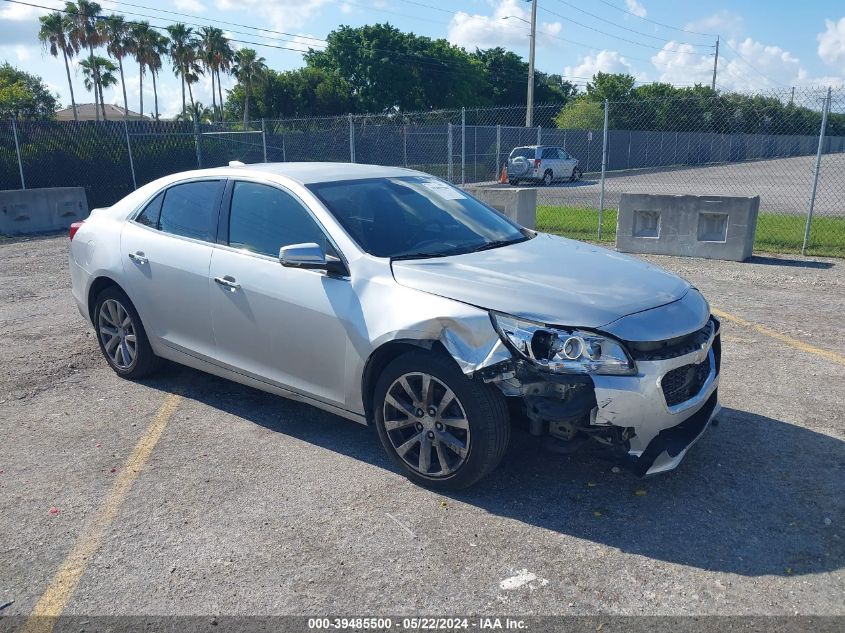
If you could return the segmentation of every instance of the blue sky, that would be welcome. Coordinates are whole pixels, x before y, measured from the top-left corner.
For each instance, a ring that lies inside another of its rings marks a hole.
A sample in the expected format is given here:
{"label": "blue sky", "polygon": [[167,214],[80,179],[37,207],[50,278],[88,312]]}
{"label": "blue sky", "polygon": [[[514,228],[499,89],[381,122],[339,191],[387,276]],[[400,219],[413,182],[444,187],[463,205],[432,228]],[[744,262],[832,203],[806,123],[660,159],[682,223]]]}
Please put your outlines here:
{"label": "blue sky", "polygon": [[[782,0],[743,2],[644,0],[538,0],[538,30],[537,67],[543,71],[561,74],[582,85],[595,71],[629,72],[640,82],[666,81],[679,85],[711,81],[715,35],[721,36],[718,86],[725,89],[752,90],[787,89],[791,86],[842,85],[845,81],[845,4],[840,0],[814,0],[802,3]],[[436,38],[443,37],[470,50],[500,45],[527,57],[528,27],[530,4],[520,0],[130,0],[100,0],[105,12],[124,13],[128,19],[147,19],[156,26],[180,20],[200,24],[212,23],[225,29],[231,38],[301,50],[320,45],[321,39],[340,24],[357,25],[387,21],[401,29]],[[42,76],[65,104],[70,101],[62,62],[44,53],[37,41],[38,17],[45,10],[0,0],[0,59]],[[178,112],[180,99],[179,82],[165,69],[160,80],[160,108],[166,116]],[[264,46],[255,46],[273,69],[291,69],[302,65],[301,53]],[[132,63],[127,70],[127,88],[131,108],[138,109],[138,70]],[[81,73],[74,69],[74,87],[78,102],[93,100],[83,87]],[[210,81],[205,81],[198,87],[198,99],[210,104]],[[106,92],[106,100],[121,104],[120,88]],[[25,0],[32,3],[52,7],[64,6],[56,0]],[[289,33],[281,36],[252,30],[251,26]],[[145,104],[152,103],[151,84],[145,80]],[[168,12],[181,12],[195,17],[181,17]]]}

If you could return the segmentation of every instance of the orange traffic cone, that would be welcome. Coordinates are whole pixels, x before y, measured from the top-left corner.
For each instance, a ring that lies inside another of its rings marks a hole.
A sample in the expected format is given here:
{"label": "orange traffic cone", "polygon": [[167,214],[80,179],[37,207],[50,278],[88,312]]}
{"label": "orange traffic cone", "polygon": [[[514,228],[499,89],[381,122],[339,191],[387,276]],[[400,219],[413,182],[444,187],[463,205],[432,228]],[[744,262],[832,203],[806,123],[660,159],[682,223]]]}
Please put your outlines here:
{"label": "orange traffic cone", "polygon": [[508,179],[507,175],[506,166],[503,165],[501,173],[499,180],[499,184],[508,184]]}

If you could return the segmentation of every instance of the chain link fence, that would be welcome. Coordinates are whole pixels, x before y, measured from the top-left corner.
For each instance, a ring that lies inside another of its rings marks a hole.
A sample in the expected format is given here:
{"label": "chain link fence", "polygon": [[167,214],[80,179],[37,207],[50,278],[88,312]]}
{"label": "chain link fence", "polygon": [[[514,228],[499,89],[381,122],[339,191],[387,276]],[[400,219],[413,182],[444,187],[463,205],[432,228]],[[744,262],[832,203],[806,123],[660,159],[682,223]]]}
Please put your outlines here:
{"label": "chain link fence", "polygon": [[535,127],[525,128],[525,106],[252,121],[245,129],[242,123],[196,124],[188,121],[0,122],[0,189],[64,186],[85,186],[91,207],[109,205],[137,187],[167,174],[196,168],[222,166],[235,159],[243,162],[334,161],[403,166],[433,174],[457,184],[486,183],[498,187],[502,169],[514,148],[539,145],[559,147],[578,160],[583,176],[572,182],[562,173],[550,187],[522,181],[520,186],[538,186],[538,228],[580,239],[614,241],[618,200],[624,192],[761,196],[756,250],[845,256],[845,89],[795,89],[761,95],[714,94],[706,91],[696,96],[597,103],[571,102],[566,108],[585,110],[580,116],[563,115],[561,105],[541,105],[534,109]]}

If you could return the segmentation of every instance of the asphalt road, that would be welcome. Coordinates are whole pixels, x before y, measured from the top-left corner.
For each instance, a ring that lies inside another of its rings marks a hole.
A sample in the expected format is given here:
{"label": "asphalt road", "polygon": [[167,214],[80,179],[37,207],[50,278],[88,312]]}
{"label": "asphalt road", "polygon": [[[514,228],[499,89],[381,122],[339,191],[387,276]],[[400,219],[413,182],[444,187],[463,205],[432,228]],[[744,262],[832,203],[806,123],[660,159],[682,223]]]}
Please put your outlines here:
{"label": "asphalt road", "polygon": [[[605,186],[605,208],[617,208],[622,193],[761,196],[760,210],[764,212],[803,215],[807,213],[812,184],[815,155],[711,166],[633,171],[608,171]],[[814,214],[845,216],[845,154],[831,154],[823,156],[814,210]],[[582,181],[574,183],[556,183],[549,187],[539,187],[538,203],[548,205],[599,208],[599,174],[587,174]]]}
{"label": "asphalt road", "polygon": [[318,410],[173,365],[156,377],[136,384],[116,378],[101,358],[92,333],[72,304],[66,262],[66,237],[0,242],[0,608],[4,615],[28,615],[38,605],[77,615],[414,614],[480,613],[541,614],[845,614],[845,416],[844,261],[761,259],[745,264],[661,257],[653,260],[690,278],[724,312],[723,415],[675,472],[643,481],[587,454],[565,457],[546,454],[531,437],[517,433],[503,467],[469,491],[443,496],[413,485],[394,472],[370,430]]}

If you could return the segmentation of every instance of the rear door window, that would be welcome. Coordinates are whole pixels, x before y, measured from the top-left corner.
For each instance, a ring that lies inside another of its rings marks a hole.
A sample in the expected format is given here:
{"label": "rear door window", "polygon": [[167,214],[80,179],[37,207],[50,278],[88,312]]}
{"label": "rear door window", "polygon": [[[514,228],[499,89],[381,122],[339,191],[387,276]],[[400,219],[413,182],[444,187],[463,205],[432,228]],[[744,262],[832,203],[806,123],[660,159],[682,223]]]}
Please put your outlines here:
{"label": "rear door window", "polygon": [[558,159],[557,151],[553,148],[546,148],[543,150],[542,157],[544,159]]}
{"label": "rear door window", "polygon": [[216,238],[220,198],[224,181],[214,180],[212,181],[197,181],[175,185],[166,190],[161,208],[158,228],[162,231],[170,234],[204,241],[213,242]]}

